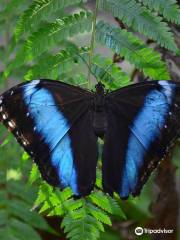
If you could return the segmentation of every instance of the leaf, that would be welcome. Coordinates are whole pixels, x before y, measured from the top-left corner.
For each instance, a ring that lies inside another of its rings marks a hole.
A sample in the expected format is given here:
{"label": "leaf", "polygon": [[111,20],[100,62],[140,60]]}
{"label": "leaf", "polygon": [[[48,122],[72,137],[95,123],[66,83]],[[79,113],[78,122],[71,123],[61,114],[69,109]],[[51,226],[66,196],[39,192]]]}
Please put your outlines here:
{"label": "leaf", "polygon": [[89,203],[88,206],[88,212],[90,212],[92,216],[93,216],[99,221],[103,223],[111,226],[112,224],[110,219],[107,214],[98,208]]}
{"label": "leaf", "polygon": [[93,57],[92,64],[92,71],[95,75],[98,78],[106,85],[112,90],[114,90],[120,87],[122,87],[128,85],[130,81],[130,77],[117,66],[116,64],[112,63],[112,60],[107,58],[105,58],[99,55],[97,55]]}
{"label": "leaf", "polygon": [[36,180],[41,178],[41,177],[40,173],[36,164],[33,164],[32,167],[29,178],[29,184],[32,185]]}
{"label": "leaf", "polygon": [[25,11],[24,11],[19,20],[16,27],[15,34],[17,40],[21,37],[22,33],[27,32],[31,30],[33,24],[38,25],[41,20],[45,19],[45,18],[58,10],[58,11],[65,8],[69,6],[75,5],[81,2],[81,0],[60,0],[62,1],[56,0],[35,0],[37,1],[33,1],[32,5]]}
{"label": "leaf", "polygon": [[34,229],[27,224],[24,223],[18,220],[13,219],[10,221],[11,229],[12,234],[20,240],[41,240],[40,236],[38,235]]}
{"label": "leaf", "polygon": [[28,210],[32,207],[28,205],[21,200],[16,200],[14,199],[13,201],[9,201],[8,204],[8,208],[12,215],[15,216],[20,219],[32,226],[36,228],[41,229],[48,231],[52,231],[48,224],[46,222],[37,212]]}
{"label": "leaf", "polygon": [[106,0],[100,0],[100,8],[111,13],[115,17],[117,17],[123,21],[128,27],[132,27],[134,30],[139,32],[143,34],[149,38],[155,40],[160,45],[174,52],[176,52],[178,49],[174,41],[172,33],[171,34],[170,29],[168,26],[165,22],[162,22],[162,18],[150,12],[149,10],[142,6],[134,0],[110,0],[112,1]]}
{"label": "leaf", "polygon": [[93,203],[99,207],[100,208],[111,214],[120,216],[121,217],[126,218],[125,215],[122,210],[118,204],[116,200],[100,191],[96,192],[95,192],[89,195],[89,197]]}
{"label": "leaf", "polygon": [[177,24],[180,24],[180,9],[176,0],[155,0],[157,1],[151,0],[141,0],[142,4],[145,4],[143,5],[148,6],[149,9],[154,10],[157,12],[158,12],[164,16],[167,20],[173,22]]}
{"label": "leaf", "polygon": [[71,214],[73,213],[68,213],[64,218],[61,224],[61,227],[64,227],[64,232],[67,233],[67,238],[69,238],[72,240],[84,239],[89,240],[94,240],[99,239],[100,234],[99,231],[104,231],[103,225],[95,218],[86,213],[86,207],[76,211],[74,215]]}
{"label": "leaf", "polygon": [[[81,13],[68,16],[62,19],[58,19],[53,23],[47,23],[36,32],[32,33],[32,35],[26,40],[21,48],[17,53],[15,57],[11,63],[7,66],[4,72],[4,76],[7,78],[13,70],[18,68],[24,64],[32,60],[48,50],[54,47],[60,42],[79,33],[82,33],[86,31],[91,31],[92,23],[92,14],[89,12],[79,12]],[[27,78],[30,76],[28,74]]]}
{"label": "leaf", "polygon": [[73,66],[76,62],[77,58],[79,58],[79,55],[83,55],[88,53],[88,49],[81,48],[83,49],[79,49],[76,51],[71,51],[63,50],[58,53],[59,54],[53,55],[47,54],[43,54],[36,65],[32,66],[25,76],[26,81],[27,80],[35,79],[48,78],[57,79],[58,76],[66,72],[68,72],[72,70]]}
{"label": "leaf", "polygon": [[132,64],[134,64],[138,69],[142,70],[145,75],[157,80],[164,79],[170,79],[169,73],[168,73],[166,64],[161,60],[160,54],[156,52],[152,49],[147,47],[141,40],[136,37],[131,33],[124,29],[123,30],[113,25],[108,24],[102,21],[97,24],[97,31],[96,35],[97,41],[105,45],[110,48],[114,51],[122,56]]}
{"label": "leaf", "polygon": [[78,14],[76,14],[68,16],[62,19],[58,19],[53,23],[48,23],[46,24],[36,32],[31,35],[27,40],[26,44],[26,48],[28,53],[29,59],[31,59],[38,56],[47,50],[48,50],[54,46],[59,42],[63,40],[73,36],[79,33],[87,32],[91,31],[92,23],[92,14],[89,12],[81,12]]}

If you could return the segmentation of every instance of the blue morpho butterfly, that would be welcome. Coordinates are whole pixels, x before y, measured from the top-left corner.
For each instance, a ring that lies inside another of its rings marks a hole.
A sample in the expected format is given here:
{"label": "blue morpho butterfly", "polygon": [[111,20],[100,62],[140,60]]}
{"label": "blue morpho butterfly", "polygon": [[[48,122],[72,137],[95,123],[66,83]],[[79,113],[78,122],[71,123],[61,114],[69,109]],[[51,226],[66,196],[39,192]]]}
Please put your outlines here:
{"label": "blue morpho butterfly", "polygon": [[70,186],[75,195],[83,196],[87,195],[93,190],[96,176],[96,168],[98,157],[98,146],[97,141],[99,137],[104,139],[102,159],[102,169],[103,187],[104,191],[110,194],[117,192],[121,198],[126,198],[131,194],[135,196],[139,195],[142,187],[151,173],[162,159],[165,158],[177,139],[180,135],[180,83],[171,81],[151,81],[134,84],[108,93],[100,81],[96,86],[96,91],[92,92],[84,89],[57,81],[47,80],[34,80],[14,87],[0,96],[0,120],[15,136],[18,141],[36,162],[43,177],[49,184],[63,188]]}

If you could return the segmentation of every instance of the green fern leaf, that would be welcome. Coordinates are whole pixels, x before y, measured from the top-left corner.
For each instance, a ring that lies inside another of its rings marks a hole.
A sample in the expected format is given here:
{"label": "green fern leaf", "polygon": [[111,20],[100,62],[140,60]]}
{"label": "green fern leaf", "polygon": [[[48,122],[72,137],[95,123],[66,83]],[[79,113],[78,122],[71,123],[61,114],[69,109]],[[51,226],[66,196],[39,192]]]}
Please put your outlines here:
{"label": "green fern leaf", "polygon": [[180,9],[176,0],[155,0],[157,1],[151,0],[141,0],[141,1],[144,5],[149,7],[149,9],[154,10],[157,12],[158,12],[164,16],[167,20],[173,22],[177,24],[180,24]]}
{"label": "green fern leaf", "polygon": [[162,18],[158,16],[156,16],[136,2],[135,0],[115,0],[109,1],[111,0],[100,0],[100,7],[106,11],[110,12],[114,17],[118,17],[120,19],[130,27],[131,27],[136,31],[138,31],[143,34],[149,38],[154,40],[163,47],[164,47],[174,52],[176,52],[178,49],[174,41],[172,33],[171,34],[170,29],[168,26],[165,22],[162,22]]}
{"label": "green fern leaf", "polygon": [[102,191],[102,171],[101,170],[97,168],[96,175],[96,184],[97,188],[101,189]]}
{"label": "green fern leaf", "polygon": [[[21,240],[29,239],[27,240],[34,239],[39,240],[41,239],[39,235],[35,230],[36,229],[47,230],[45,231],[54,232],[48,225],[44,219],[39,214],[34,211],[30,211],[33,201],[32,195],[25,191],[25,184],[21,181],[12,181],[6,181],[5,188],[0,191],[0,227],[1,225],[0,234],[0,239],[4,240],[11,239],[23,239]],[[35,195],[34,190],[31,194]],[[27,238],[26,234],[30,234]]]}
{"label": "green fern leaf", "polygon": [[46,51],[57,45],[60,42],[79,33],[82,33],[86,31],[91,31],[92,23],[92,14],[89,12],[80,12],[79,14],[75,14],[64,18],[56,20],[54,23],[50,23],[43,26],[45,27],[39,29],[38,31],[33,33],[26,41],[22,47],[18,52],[16,56],[13,60],[7,67],[3,75],[7,78],[14,69],[18,68],[24,64],[28,62],[33,60],[33,58],[37,57]]}
{"label": "green fern leaf", "polygon": [[112,224],[110,219],[106,213],[93,205],[90,203],[87,204],[88,208],[88,212],[90,212],[92,216],[93,216],[99,221],[103,223],[111,226]]}
{"label": "green fern leaf", "polygon": [[89,199],[90,198],[92,202],[100,208],[111,214],[120,216],[121,217],[126,218],[123,212],[118,204],[116,200],[100,191],[96,192],[95,192],[89,195]]}
{"label": "green fern leaf", "polygon": [[63,40],[73,36],[79,33],[82,33],[86,31],[90,31],[92,26],[92,14],[89,12],[81,12],[78,14],[76,14],[60,19],[57,20],[53,23],[46,24],[43,28],[41,28],[30,36],[27,41],[26,46],[28,50],[29,58],[31,59],[41,54],[52,47],[57,43]]}
{"label": "green fern leaf", "polygon": [[96,37],[99,42],[106,45],[106,46],[110,48],[122,56],[131,63],[135,65],[138,69],[142,70],[145,75],[150,77],[153,79],[170,79],[170,77],[165,63],[161,61],[161,59],[160,54],[149,48],[142,41],[136,37],[131,33],[114,26],[103,22],[104,21],[100,21],[97,25],[97,32]]}
{"label": "green fern leaf", "polygon": [[36,198],[35,205],[37,206],[41,205],[45,200],[46,202],[46,199],[52,194],[52,190],[53,191],[51,186],[43,182],[40,186],[39,188],[38,195],[37,200]]}
{"label": "green fern leaf", "polygon": [[88,49],[82,48],[84,49],[77,49],[77,51],[67,51],[63,50],[59,53],[53,56],[54,55],[47,54],[43,54],[36,65],[31,68],[27,73],[24,78],[27,80],[45,78],[53,79],[57,79],[61,74],[71,71],[75,62],[79,55],[83,56],[84,55],[88,53]]}
{"label": "green fern leaf", "polygon": [[28,183],[31,185],[37,180],[41,178],[41,176],[39,172],[38,168],[36,164],[33,164],[32,167],[30,174]]}
{"label": "green fern leaf", "polygon": [[87,206],[84,206],[84,208],[82,208],[74,212],[74,214],[73,214],[70,212],[64,217],[62,223],[61,222],[61,227],[64,228],[64,232],[67,233],[67,238],[69,238],[72,240],[85,240],[83,239],[90,240],[95,240],[99,239],[99,237],[100,231],[104,231],[104,228],[101,222],[98,221],[98,220],[87,213]]}
{"label": "green fern leaf", "polygon": [[10,222],[11,232],[17,239],[26,240],[33,240],[31,239],[37,240],[41,240],[40,236],[38,235],[36,231],[27,224],[24,223],[16,219],[12,219]]}
{"label": "green fern leaf", "polygon": [[64,202],[64,205],[68,211],[73,211],[78,209],[82,207],[83,205],[83,204],[82,200],[78,200],[71,199],[67,200]]}
{"label": "green fern leaf", "polygon": [[64,1],[54,0],[35,0],[37,1],[33,1],[32,5],[23,13],[18,22],[17,25],[15,32],[16,39],[19,39],[23,32],[28,32],[31,28],[32,25],[35,24],[37,25],[40,21],[48,16],[54,12],[58,10],[63,9],[69,6],[75,5],[81,2],[81,0],[68,0]]}
{"label": "green fern leaf", "polygon": [[114,90],[118,88],[118,87],[122,87],[129,84],[130,80],[129,76],[124,72],[115,64],[113,64],[111,59],[108,59],[103,57],[99,55],[97,55],[93,57],[92,63],[92,71],[96,77],[100,79],[105,85],[106,86],[110,87],[111,90]]}
{"label": "green fern leaf", "polygon": [[4,16],[6,13],[6,18],[9,14],[10,17],[12,17],[12,15],[19,14],[19,10],[23,11],[21,10],[28,5],[28,2],[24,0],[10,0],[12,1],[7,2],[5,8],[3,12]]}

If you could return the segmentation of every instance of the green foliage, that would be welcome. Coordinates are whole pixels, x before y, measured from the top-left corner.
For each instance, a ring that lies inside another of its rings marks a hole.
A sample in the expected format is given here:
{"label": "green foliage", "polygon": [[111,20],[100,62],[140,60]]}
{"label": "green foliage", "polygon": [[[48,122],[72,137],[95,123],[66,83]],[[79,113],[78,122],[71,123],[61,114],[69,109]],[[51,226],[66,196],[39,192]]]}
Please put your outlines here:
{"label": "green foliage", "polygon": [[30,7],[25,11],[19,19],[15,32],[16,39],[19,39],[22,33],[30,31],[33,25],[37,25],[40,21],[45,19],[50,15],[57,11],[59,11],[69,6],[76,5],[76,4],[81,2],[81,0],[66,0],[61,1],[57,0],[36,0],[38,1],[34,1]]}
{"label": "green foliage", "polygon": [[157,1],[151,0],[141,0],[142,4],[149,7],[150,9],[160,13],[161,14],[169,21],[179,24],[180,24],[180,9],[176,0],[155,0]]}
{"label": "green foliage", "polygon": [[[86,0],[69,0],[65,1],[51,0],[20,1],[16,0],[8,1],[2,0],[0,4],[0,34],[5,40],[6,44],[0,47],[2,71],[0,75],[0,89],[6,88],[11,85],[13,81],[23,79],[28,80],[42,78],[58,79],[76,85],[87,86],[88,81],[87,76],[88,70],[94,78],[103,82],[107,89],[113,90],[126,85],[133,81],[130,71],[125,70],[121,63],[129,62],[134,70],[138,69],[152,79],[170,79],[167,67],[157,50],[149,47],[143,39],[145,35],[147,39],[153,39],[155,43],[176,53],[177,48],[174,42],[173,36],[165,20],[179,23],[179,11],[175,0],[168,1],[162,0],[153,1],[147,0],[132,1],[128,0],[100,0],[100,8],[106,12],[118,17],[125,29],[101,21],[97,23],[95,31],[96,35],[95,44],[101,43],[111,51],[108,57],[104,57],[100,54],[93,54],[92,49],[89,45],[89,32],[92,36],[93,12],[90,11]],[[17,145],[11,142],[11,137],[0,130],[0,140],[1,144],[0,151],[0,195],[0,239],[5,240],[40,239],[39,230],[44,230],[54,233],[42,216],[52,217],[56,216],[60,218],[61,227],[68,238],[72,240],[115,239],[120,239],[119,233],[110,228],[114,221],[134,220],[138,223],[143,223],[150,215],[148,209],[151,199],[151,192],[145,190],[139,199],[130,199],[125,202],[121,201],[117,195],[112,197],[102,192],[101,160],[98,164],[95,190],[87,197],[74,200],[71,189],[67,188],[62,191],[52,187],[42,181],[38,168],[34,163],[28,181],[27,177],[30,167],[29,157],[26,153],[22,154]],[[117,63],[112,61],[112,51],[118,54],[121,61]],[[89,65],[89,54],[92,54],[92,61]],[[36,208],[40,214],[35,213]],[[134,31],[138,31],[138,37]],[[11,77],[11,82],[7,77]],[[17,159],[21,159],[20,163]]]}
{"label": "green foliage", "polygon": [[105,58],[99,55],[95,55],[93,58],[92,63],[92,71],[96,77],[96,78],[100,80],[104,83],[106,87],[112,89],[110,90],[114,90],[118,88],[126,85],[129,84],[130,80],[129,76],[119,68],[116,64],[112,63],[112,60],[107,58]]}
{"label": "green foliage", "polygon": [[113,1],[105,0],[100,0],[100,7],[106,11],[110,12],[115,17],[117,17],[125,23],[128,27],[132,27],[134,30],[139,32],[143,34],[149,38],[154,40],[158,42],[161,46],[175,52],[177,51],[177,48],[175,43],[172,37],[172,32],[171,34],[170,29],[168,26],[165,22],[162,22],[162,18],[150,12],[149,10],[142,6],[134,0],[111,0]]}
{"label": "green foliage", "polygon": [[[36,188],[31,187],[31,188],[27,190],[26,185],[22,180],[22,173],[18,163],[16,159],[13,158],[14,153],[16,153],[16,158],[20,154],[15,145],[11,145],[14,144],[10,135],[0,146],[0,156],[1,154],[0,162],[0,239],[5,240],[9,239],[18,240],[31,240],[32,238],[36,240],[42,240],[38,232],[40,230],[47,231],[52,233],[56,232],[50,228],[45,219],[36,212],[31,210],[36,194]],[[8,157],[12,156],[12,160],[15,162],[10,162],[6,163]],[[0,129],[1,133],[3,133],[3,129]]]}
{"label": "green foliage", "polygon": [[57,79],[64,73],[70,72],[74,66],[72,65],[76,65],[78,58],[88,53],[88,49],[82,48],[83,49],[78,49],[75,51],[68,51],[63,50],[59,53],[55,55],[46,54],[41,56],[41,57],[38,62],[38,65],[36,65],[32,66],[25,76],[25,79],[28,80],[36,78],[44,78]]}
{"label": "green foliage", "polygon": [[79,33],[82,33],[86,31],[90,31],[91,30],[92,20],[92,14],[89,12],[81,12],[78,14],[76,14],[68,16],[62,19],[57,19],[55,22],[46,24],[37,31],[33,33],[32,34],[25,42],[21,49],[18,53],[16,57],[13,61],[7,68],[4,75],[8,76],[10,72],[23,64],[28,61],[30,61],[37,57],[51,48],[56,46],[59,42],[75,35]]}
{"label": "green foliage", "polygon": [[72,192],[68,187],[63,191],[59,191],[58,189],[54,189],[45,183],[42,183],[39,190],[37,199],[35,203],[35,207],[40,206],[40,213],[45,213],[49,216],[63,216],[63,220],[60,227],[64,228],[64,232],[67,234],[67,238],[70,238],[71,240],[82,239],[91,240],[99,238],[100,232],[104,230],[103,224],[111,226],[111,221],[108,214],[112,214],[117,215],[122,218],[125,218],[124,214],[119,205],[117,201],[110,196],[106,195],[99,191],[94,192],[84,199],[74,200],[72,196]]}
{"label": "green foliage", "polygon": [[102,21],[100,21],[97,25],[97,34],[96,36],[98,41],[103,44],[115,51],[117,53],[118,53],[130,62],[135,65],[138,69],[142,70],[145,75],[150,77],[154,79],[168,79],[170,78],[165,64],[162,62],[159,54],[146,46],[141,40],[136,37],[131,33],[124,29],[121,29],[115,26],[113,26]]}
{"label": "green foliage", "polygon": [[34,57],[39,55],[47,50],[52,47],[59,42],[63,40],[73,36],[79,33],[82,33],[86,31],[90,31],[91,30],[92,22],[92,14],[89,12],[81,12],[78,14],[76,14],[68,16],[62,19],[57,19],[54,23],[50,23],[46,24],[36,32],[31,35],[27,40],[26,46],[27,46],[28,51],[29,55],[33,55],[29,58]]}

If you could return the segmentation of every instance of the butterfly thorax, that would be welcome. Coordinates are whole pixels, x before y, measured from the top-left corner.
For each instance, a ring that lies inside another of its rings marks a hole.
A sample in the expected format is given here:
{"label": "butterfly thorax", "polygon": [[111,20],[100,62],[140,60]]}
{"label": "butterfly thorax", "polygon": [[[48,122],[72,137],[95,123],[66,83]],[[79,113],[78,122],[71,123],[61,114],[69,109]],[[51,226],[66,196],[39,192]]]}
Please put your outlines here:
{"label": "butterfly thorax", "polygon": [[107,127],[107,123],[105,107],[106,95],[104,89],[104,85],[100,82],[94,87],[96,87],[96,91],[94,96],[93,105],[93,126],[95,133],[98,137],[103,137]]}

